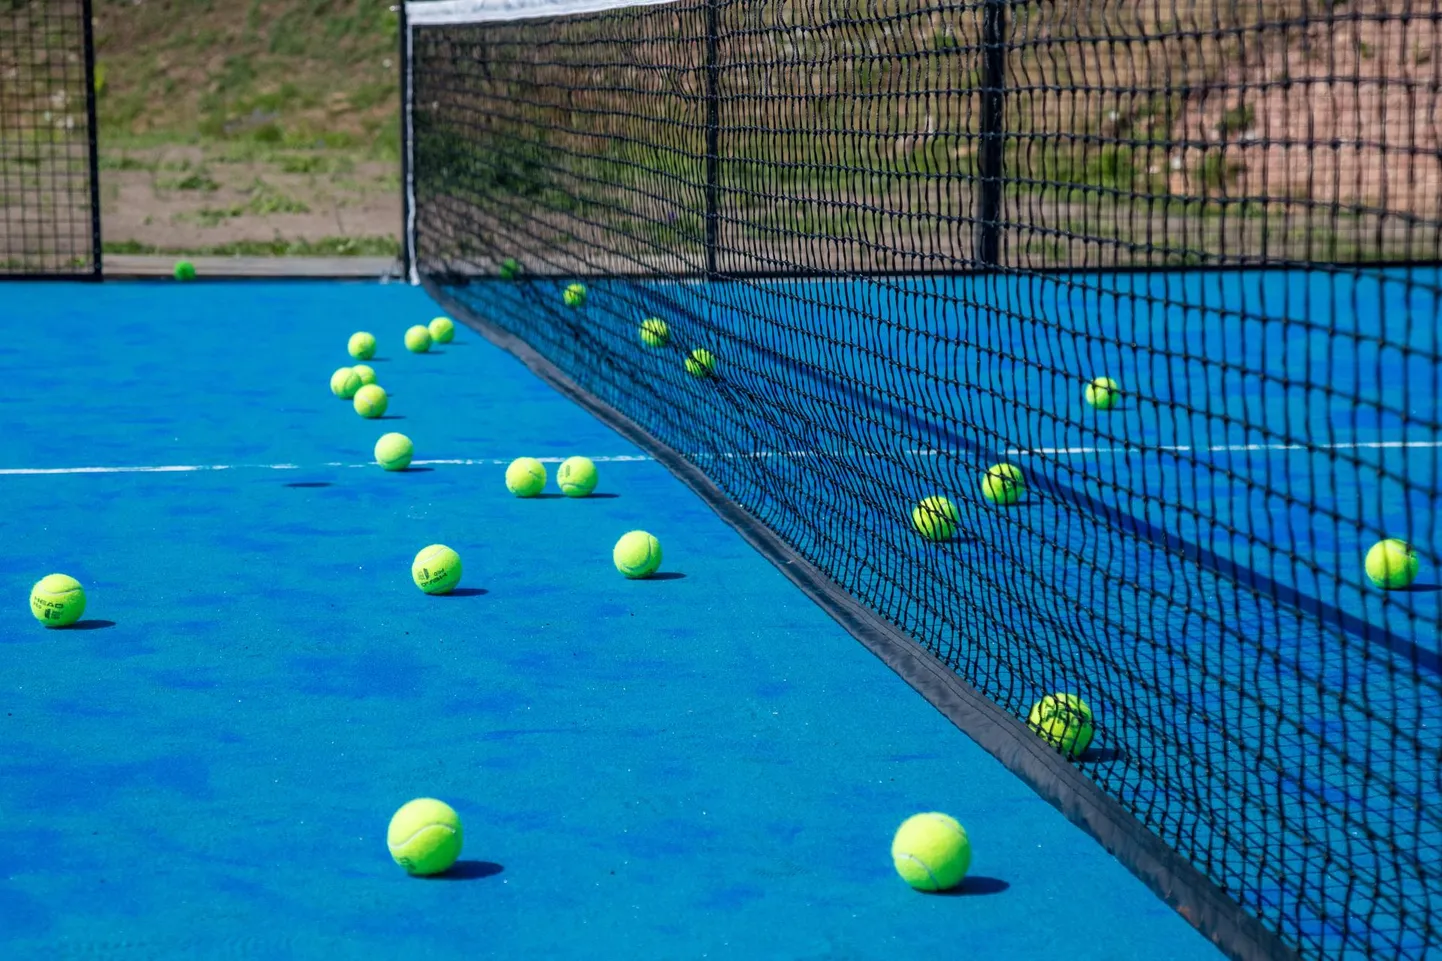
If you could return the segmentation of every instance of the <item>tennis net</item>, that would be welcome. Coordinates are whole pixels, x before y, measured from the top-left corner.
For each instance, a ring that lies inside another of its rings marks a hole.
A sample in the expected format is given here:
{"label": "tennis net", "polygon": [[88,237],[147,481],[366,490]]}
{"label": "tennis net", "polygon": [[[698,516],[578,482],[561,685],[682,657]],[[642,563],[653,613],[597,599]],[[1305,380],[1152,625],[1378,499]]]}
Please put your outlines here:
{"label": "tennis net", "polygon": [[[1127,830],[1162,843],[1238,911],[1235,923],[1192,917],[1233,956],[1420,958],[1442,951],[1442,805],[1439,514],[1442,259],[1442,138],[1432,120],[1442,102],[1442,11],[1435,0],[1098,3],[907,0],[704,0],[618,5],[599,0],[437,0],[406,5],[407,249],[415,276],[456,311],[526,344],[585,394],[672,450],[830,581],[924,647],[1029,737],[1022,720],[1044,693],[1078,694],[1096,714],[1096,743],[1066,771],[1127,814]],[[1367,578],[1363,557],[1383,537],[1410,541],[1423,571],[1410,590],[1382,590]],[[936,494],[956,503],[958,537],[934,543],[912,529],[913,505]],[[982,477],[995,463],[1015,464],[1027,482],[1021,503],[1001,508],[981,496]],[[1119,383],[1120,404],[1089,406],[1086,385],[1102,375]],[[666,337],[639,337],[648,319],[664,322]],[[569,284],[585,285],[583,305],[564,302]]]}
{"label": "tennis net", "polygon": [[0,0],[0,276],[100,275],[99,212],[90,0]]}

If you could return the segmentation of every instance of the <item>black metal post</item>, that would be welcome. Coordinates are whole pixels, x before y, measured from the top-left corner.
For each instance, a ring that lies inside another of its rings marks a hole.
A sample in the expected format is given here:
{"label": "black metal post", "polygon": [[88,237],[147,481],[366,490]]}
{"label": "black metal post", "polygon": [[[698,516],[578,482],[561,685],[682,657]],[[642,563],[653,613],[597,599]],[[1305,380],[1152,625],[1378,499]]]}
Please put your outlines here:
{"label": "black metal post", "polygon": [[414,202],[411,178],[413,139],[413,121],[412,117],[413,89],[410,66],[411,37],[408,22],[405,0],[397,0],[396,8],[399,21],[399,46],[398,59],[400,74],[399,88],[401,100],[400,122],[401,148],[400,152],[402,199],[401,250],[401,273],[403,281],[410,279],[415,256],[411,226],[414,214],[413,207]]}
{"label": "black metal post", "polygon": [[986,0],[983,8],[981,146],[979,161],[980,192],[976,244],[976,258],[980,267],[990,269],[999,266],[1004,167],[1004,118],[1006,49],[1006,0]]}
{"label": "black metal post", "polygon": [[103,251],[100,208],[101,196],[99,180],[97,102],[92,0],[82,0],[83,37],[86,92],[87,130],[91,220],[92,266],[92,279],[99,280],[103,278]]}
{"label": "black metal post", "polygon": [[708,0],[706,7],[706,50],[705,54],[706,94],[705,231],[706,272],[708,279],[715,279],[717,272],[717,251],[719,240],[719,67],[719,8],[722,0]]}

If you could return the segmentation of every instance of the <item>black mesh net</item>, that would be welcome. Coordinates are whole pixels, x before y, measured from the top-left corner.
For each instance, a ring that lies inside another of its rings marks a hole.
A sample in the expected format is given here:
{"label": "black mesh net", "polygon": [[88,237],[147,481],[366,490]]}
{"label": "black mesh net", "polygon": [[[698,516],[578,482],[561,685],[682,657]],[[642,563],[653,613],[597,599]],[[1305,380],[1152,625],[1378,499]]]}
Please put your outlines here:
{"label": "black mesh net", "polygon": [[[1435,2],[938,3],[925,0],[684,0],[675,4],[432,26],[412,3],[410,146],[414,258],[421,277],[448,302],[522,337],[579,384],[688,458],[791,546],[1019,719],[1046,693],[1069,692],[1089,704],[1097,736],[1076,762],[1086,775],[1304,957],[1418,959],[1442,952],[1442,716],[1439,596],[1439,353],[1442,16]],[[925,528],[920,534],[911,512],[932,495],[951,501]]]}
{"label": "black mesh net", "polygon": [[99,271],[97,194],[95,189],[94,110],[89,0],[0,0],[0,276],[92,274]]}

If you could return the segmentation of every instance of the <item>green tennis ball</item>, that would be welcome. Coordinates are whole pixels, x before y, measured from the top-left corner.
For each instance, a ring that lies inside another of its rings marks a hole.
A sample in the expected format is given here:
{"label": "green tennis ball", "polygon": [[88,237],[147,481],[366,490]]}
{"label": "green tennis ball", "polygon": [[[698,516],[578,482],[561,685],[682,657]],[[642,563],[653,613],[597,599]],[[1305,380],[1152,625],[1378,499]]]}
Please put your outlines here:
{"label": "green tennis ball", "polygon": [[427,327],[431,338],[436,344],[447,344],[453,341],[455,331],[455,324],[450,318],[442,316],[432,319]]}
{"label": "green tennis ball", "polygon": [[518,261],[513,258],[506,258],[500,265],[499,271],[502,278],[508,280],[512,280],[519,276],[522,270],[521,266]]}
{"label": "green tennis ball", "polygon": [[370,332],[357,332],[350,337],[348,343],[348,353],[357,360],[368,360],[374,357],[377,345],[376,339]]}
{"label": "green tennis ball", "polygon": [[1067,693],[1048,694],[1034,704],[1028,716],[1028,726],[1052,746],[1070,758],[1080,757],[1086,750],[1094,735],[1094,723],[1091,711],[1081,698]]}
{"label": "green tennis ball", "polygon": [[644,531],[632,531],[620,537],[613,550],[613,561],[618,571],[628,578],[635,579],[647,578],[659,569],[662,559],[661,545],[654,536]]}
{"label": "green tennis ball", "polygon": [[406,331],[404,338],[406,348],[413,353],[423,353],[428,351],[432,345],[432,338],[428,327],[424,325],[414,325]]}
{"label": "green tennis ball", "polygon": [[644,345],[653,348],[658,348],[667,344],[669,340],[669,327],[664,321],[658,318],[650,318],[643,321],[640,327],[640,337]]}
{"label": "green tennis ball", "polygon": [[377,463],[387,471],[404,471],[411,463],[414,452],[413,442],[403,434],[392,432],[384,435],[377,441],[374,452]]}
{"label": "green tennis ball", "polygon": [[449,593],[458,585],[462,574],[461,560],[456,551],[444,545],[429,545],[417,554],[412,564],[412,575],[414,583],[427,594],[436,595]]}
{"label": "green tennis ball", "polygon": [[947,498],[940,496],[934,496],[923,499],[912,511],[912,523],[917,532],[928,539],[938,541],[950,539],[957,531],[959,524],[959,513],[955,505]]}
{"label": "green tennis ball", "polygon": [[72,625],[80,619],[86,607],[86,597],[82,586],[75,578],[62,574],[51,574],[44,577],[33,586],[30,596],[30,607],[35,618],[48,628],[57,628]]}
{"label": "green tennis ball", "polygon": [[1419,572],[1420,562],[1416,552],[1407,542],[1390,537],[1375,544],[1368,552],[1365,559],[1366,573],[1376,586],[1389,590],[1406,588],[1414,582]]}
{"label": "green tennis ball", "polygon": [[598,482],[598,474],[595,464],[588,458],[581,456],[573,456],[562,462],[557,471],[556,479],[560,489],[568,497],[587,497],[593,492]]}
{"label": "green tennis ball", "polygon": [[330,388],[333,394],[337,397],[348,400],[353,398],[362,385],[361,377],[351,367],[342,367],[335,371],[330,380]]}
{"label": "green tennis ball", "polygon": [[929,812],[914,815],[902,823],[894,837],[891,850],[894,865],[898,874],[914,889],[930,892],[944,891],[957,887],[965,877],[971,863],[971,849],[967,833],[957,820],[943,813]]}
{"label": "green tennis ball", "polygon": [[1088,384],[1085,390],[1085,399],[1087,404],[1099,410],[1108,410],[1114,407],[1121,399],[1120,388],[1117,382],[1109,377],[1098,377]]}
{"label": "green tennis ball", "polygon": [[362,363],[351,368],[359,378],[362,386],[377,383],[377,376],[374,368]]}
{"label": "green tennis ball", "polygon": [[196,279],[196,269],[191,261],[185,260],[178,260],[174,266],[173,274],[176,280],[184,282]]}
{"label": "green tennis ball", "polygon": [[463,843],[463,832],[459,816],[450,806],[441,801],[429,798],[418,798],[403,805],[392,817],[387,830],[387,847],[394,861],[412,875],[432,875],[441,873],[452,867],[460,855]]}
{"label": "green tennis ball", "polygon": [[982,481],[982,493],[987,500],[999,506],[1012,506],[1020,501],[1026,489],[1024,476],[1020,468],[1010,464],[1003,463],[989,467]]}
{"label": "green tennis ball", "polygon": [[388,407],[388,397],[384,389],[375,384],[361,386],[355,393],[353,399],[353,406],[356,412],[361,416],[368,419],[378,418],[384,415]]}
{"label": "green tennis ball", "polygon": [[507,488],[511,493],[524,498],[533,497],[544,489],[546,481],[546,467],[534,458],[522,457],[516,459],[506,468],[505,481]]}
{"label": "green tennis ball", "polygon": [[583,306],[587,298],[587,288],[582,284],[578,283],[574,283],[567,286],[563,293],[563,301],[568,307],[577,308]]}
{"label": "green tennis ball", "polygon": [[685,362],[685,369],[691,376],[701,378],[708,377],[714,374],[717,362],[715,357],[710,351],[703,348],[698,348],[691,351]]}

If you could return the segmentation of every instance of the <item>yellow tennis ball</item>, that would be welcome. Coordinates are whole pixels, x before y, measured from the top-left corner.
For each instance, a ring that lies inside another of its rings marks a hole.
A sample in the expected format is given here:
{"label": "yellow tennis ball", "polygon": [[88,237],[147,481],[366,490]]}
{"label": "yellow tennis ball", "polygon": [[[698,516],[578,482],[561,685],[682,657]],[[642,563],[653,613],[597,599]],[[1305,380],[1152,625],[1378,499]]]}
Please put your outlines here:
{"label": "yellow tennis ball", "polygon": [[698,348],[691,351],[685,362],[685,368],[688,374],[694,377],[701,378],[712,376],[715,372],[717,362],[715,357],[710,351],[703,348]]}
{"label": "yellow tennis ball", "polygon": [[343,366],[335,371],[330,380],[330,389],[335,396],[344,399],[352,399],[363,384],[353,368]]}
{"label": "yellow tennis ball", "polygon": [[463,832],[459,816],[448,804],[432,798],[417,798],[403,805],[392,817],[387,830],[387,847],[394,861],[412,875],[432,875],[444,872],[455,864],[463,847]]}
{"label": "yellow tennis ball", "polygon": [[931,496],[918,503],[912,511],[912,519],[914,527],[921,535],[931,540],[946,540],[955,535],[959,525],[959,513],[955,505],[947,498],[940,496]]}
{"label": "yellow tennis ball", "polygon": [[584,284],[574,283],[567,286],[563,293],[563,300],[566,305],[570,307],[577,308],[583,306],[587,298],[587,289]]}
{"label": "yellow tennis ball", "polygon": [[388,408],[388,397],[384,389],[375,384],[361,386],[355,393],[353,399],[353,407],[360,416],[371,419],[383,416]]}
{"label": "yellow tennis ball", "polygon": [[522,457],[513,461],[507,468],[504,480],[509,491],[519,497],[527,498],[537,495],[544,489],[547,473],[543,464],[534,458]]}
{"label": "yellow tennis ball", "polygon": [[1116,381],[1109,377],[1098,377],[1088,384],[1085,390],[1085,399],[1087,404],[1099,410],[1108,410],[1115,406],[1121,399],[1120,387]]}
{"label": "yellow tennis ball", "polygon": [[631,531],[622,536],[613,549],[613,561],[618,571],[628,578],[635,579],[647,578],[659,569],[662,559],[661,545],[654,536],[644,531]]}
{"label": "yellow tennis ball", "polygon": [[965,877],[971,863],[971,849],[967,833],[957,820],[943,813],[929,812],[914,815],[903,822],[894,836],[891,851],[895,870],[910,886],[918,890],[932,892],[949,890],[959,885]]}
{"label": "yellow tennis ball", "polygon": [[51,574],[44,577],[33,586],[30,596],[30,607],[35,618],[48,628],[58,628],[72,625],[80,619],[86,607],[86,596],[80,583],[73,577],[62,574]]}
{"label": "yellow tennis ball", "polygon": [[669,340],[669,327],[664,321],[658,318],[650,318],[643,321],[640,327],[640,338],[646,346],[656,348],[664,346]]}
{"label": "yellow tennis ball", "polygon": [[989,467],[982,481],[982,493],[987,500],[1000,506],[1008,506],[1016,504],[1021,500],[1026,488],[1024,476],[1020,468],[1011,464],[1003,463]]}
{"label": "yellow tennis ball", "polygon": [[377,441],[374,452],[377,463],[388,471],[400,471],[406,469],[412,461],[414,450],[412,441],[403,434],[392,432],[384,435]]}
{"label": "yellow tennis ball", "polygon": [[455,329],[454,323],[450,318],[442,316],[430,321],[427,329],[431,338],[435,343],[442,344],[450,343],[454,339]]}
{"label": "yellow tennis ball", "polygon": [[1094,720],[1089,708],[1081,698],[1067,693],[1048,694],[1034,704],[1028,716],[1028,726],[1037,733],[1049,744],[1070,758],[1080,757],[1086,750],[1094,735]]}
{"label": "yellow tennis ball", "polygon": [[587,497],[593,492],[598,482],[598,474],[595,464],[588,458],[581,456],[573,456],[562,462],[557,471],[557,483],[562,492],[569,497]]}
{"label": "yellow tennis ball", "polygon": [[1420,561],[1414,548],[1405,541],[1390,537],[1375,544],[1368,552],[1365,558],[1366,573],[1376,586],[1386,589],[1399,589],[1408,587],[1416,580],[1420,566]]}
{"label": "yellow tennis ball", "polygon": [[352,357],[358,360],[368,360],[374,357],[377,345],[376,338],[368,332],[357,332],[350,337],[348,344],[348,351]]}
{"label": "yellow tennis ball", "polygon": [[360,364],[351,368],[360,380],[361,386],[377,383],[377,376],[375,370],[368,365]]}
{"label": "yellow tennis ball", "polygon": [[426,593],[434,595],[450,593],[458,584],[462,574],[461,560],[456,551],[444,545],[429,545],[417,554],[412,565],[413,582]]}
{"label": "yellow tennis ball", "polygon": [[432,345],[432,339],[429,329],[424,325],[415,325],[407,330],[404,337],[405,346],[410,351],[416,353],[423,353],[428,351]]}

